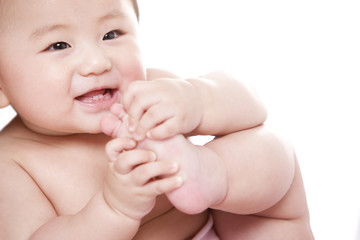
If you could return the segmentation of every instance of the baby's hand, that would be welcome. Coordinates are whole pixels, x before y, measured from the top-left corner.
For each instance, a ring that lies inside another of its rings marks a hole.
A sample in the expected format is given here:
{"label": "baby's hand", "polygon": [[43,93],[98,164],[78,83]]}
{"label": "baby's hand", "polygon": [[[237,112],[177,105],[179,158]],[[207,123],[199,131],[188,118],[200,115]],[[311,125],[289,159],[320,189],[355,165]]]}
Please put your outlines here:
{"label": "baby's hand", "polygon": [[191,132],[199,126],[203,113],[203,108],[201,100],[197,90],[192,84],[183,79],[169,78],[165,79],[159,79],[148,81],[136,81],[130,84],[123,97],[123,104],[130,117],[129,121],[130,123],[129,130],[134,133],[135,140],[142,140],[146,137],[159,140],[171,137],[177,134],[185,134]]}
{"label": "baby's hand", "polygon": [[106,147],[106,152],[110,159],[108,171],[104,187],[104,198],[112,209],[116,212],[138,221],[151,211],[155,203],[157,196],[174,190],[182,185],[182,179],[174,175],[178,170],[178,164],[166,161],[156,161],[156,155],[151,151],[140,149],[133,149],[136,145],[135,141],[128,138],[115,138],[108,143]]}

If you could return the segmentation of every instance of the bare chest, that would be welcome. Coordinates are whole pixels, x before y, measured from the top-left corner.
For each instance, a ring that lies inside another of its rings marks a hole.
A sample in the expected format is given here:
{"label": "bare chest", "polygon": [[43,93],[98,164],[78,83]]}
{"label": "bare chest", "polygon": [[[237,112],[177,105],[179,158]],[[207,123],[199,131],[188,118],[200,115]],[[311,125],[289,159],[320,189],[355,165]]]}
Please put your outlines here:
{"label": "bare chest", "polygon": [[43,151],[30,154],[21,159],[21,164],[27,172],[36,183],[46,197],[51,203],[56,211],[60,215],[73,214],[81,210],[96,193],[101,190],[103,181],[107,170],[107,159],[104,152],[91,150],[88,155],[85,151],[72,150],[67,152],[63,149],[56,150],[43,148]]}

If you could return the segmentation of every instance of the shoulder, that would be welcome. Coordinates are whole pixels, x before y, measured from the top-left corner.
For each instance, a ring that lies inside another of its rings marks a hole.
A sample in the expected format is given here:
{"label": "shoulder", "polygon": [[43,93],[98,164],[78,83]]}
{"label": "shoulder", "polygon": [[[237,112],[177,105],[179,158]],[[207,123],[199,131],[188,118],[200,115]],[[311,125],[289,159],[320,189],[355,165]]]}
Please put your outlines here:
{"label": "shoulder", "polygon": [[178,78],[179,76],[169,71],[163,69],[155,68],[149,68],[146,70],[147,76],[147,80],[152,80],[160,78]]}
{"label": "shoulder", "polygon": [[20,163],[19,159],[21,159],[22,154],[21,147],[21,143],[15,143],[18,141],[13,141],[13,139],[6,137],[0,134],[0,192],[2,197],[6,196],[16,189],[13,188],[16,186],[20,186],[18,183],[24,179],[29,179],[28,174],[24,167]]}
{"label": "shoulder", "polygon": [[31,163],[30,159],[35,159],[45,154],[46,147],[45,149],[46,143],[32,139],[25,134],[20,134],[16,130],[8,128],[4,131],[0,132],[0,168],[5,168],[9,166],[14,167],[18,167],[23,170],[29,163]]}
{"label": "shoulder", "polygon": [[23,172],[24,169],[21,167],[20,160],[22,158],[23,152],[23,143],[19,140],[18,142],[16,139],[12,139],[12,138],[5,135],[0,134],[0,160],[1,178],[8,175],[9,170],[13,171],[17,169]]}
{"label": "shoulder", "polygon": [[12,157],[10,157],[16,153],[16,152],[17,144],[10,138],[7,135],[0,132],[0,162],[1,166],[5,163],[12,159]]}

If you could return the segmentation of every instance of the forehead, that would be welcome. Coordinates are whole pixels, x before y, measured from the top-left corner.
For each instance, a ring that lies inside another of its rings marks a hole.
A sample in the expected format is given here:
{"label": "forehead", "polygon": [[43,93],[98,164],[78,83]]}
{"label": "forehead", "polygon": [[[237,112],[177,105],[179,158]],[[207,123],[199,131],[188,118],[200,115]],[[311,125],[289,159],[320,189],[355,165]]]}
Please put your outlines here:
{"label": "forehead", "polygon": [[90,16],[95,17],[99,17],[110,12],[118,11],[127,16],[135,15],[134,2],[133,0],[0,0],[0,24],[5,26],[15,22],[18,20],[34,21],[39,20],[51,20],[57,18],[61,18],[65,19],[70,16],[76,16],[79,18],[85,18]]}

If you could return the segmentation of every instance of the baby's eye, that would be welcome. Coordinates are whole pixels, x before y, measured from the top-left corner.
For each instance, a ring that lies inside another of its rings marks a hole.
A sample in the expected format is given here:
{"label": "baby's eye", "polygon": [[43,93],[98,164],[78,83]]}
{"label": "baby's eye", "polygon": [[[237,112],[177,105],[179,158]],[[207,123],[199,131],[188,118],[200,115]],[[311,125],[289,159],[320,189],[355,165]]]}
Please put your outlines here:
{"label": "baby's eye", "polygon": [[65,42],[58,42],[53,44],[52,44],[45,50],[54,51],[61,50],[72,47],[67,43]]}
{"label": "baby's eye", "polygon": [[103,38],[104,41],[107,40],[115,39],[119,37],[124,34],[124,33],[118,30],[114,30],[112,31],[111,31],[105,34]]}

